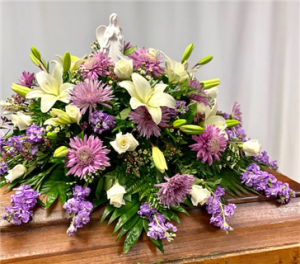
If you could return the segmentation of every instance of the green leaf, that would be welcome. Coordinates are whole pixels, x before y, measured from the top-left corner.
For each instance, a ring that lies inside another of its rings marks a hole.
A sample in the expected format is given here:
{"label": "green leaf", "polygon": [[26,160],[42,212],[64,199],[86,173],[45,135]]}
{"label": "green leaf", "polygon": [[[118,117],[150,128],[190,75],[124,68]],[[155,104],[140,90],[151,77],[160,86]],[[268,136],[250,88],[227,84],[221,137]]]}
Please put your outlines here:
{"label": "green leaf", "polygon": [[127,221],[137,213],[140,207],[141,203],[139,202],[138,202],[133,206],[124,214],[119,218],[118,223],[117,223],[113,232],[114,235]]}
{"label": "green leaf", "polygon": [[127,49],[122,53],[126,56],[128,56],[133,53],[134,53],[137,48],[135,45],[134,47],[132,47],[128,49]]}
{"label": "green leaf", "polygon": [[126,193],[123,198],[124,198],[125,201],[131,202],[132,200],[132,196],[133,195],[129,194]]}
{"label": "green leaf", "polygon": [[52,156],[49,161],[49,163],[60,164],[65,164],[66,158],[65,157],[57,158],[56,158]]}
{"label": "green leaf", "polygon": [[190,200],[188,199],[190,198],[186,198],[182,203],[190,207],[191,208],[193,208],[193,206]]}
{"label": "green leaf", "polygon": [[113,182],[113,179],[109,178],[107,178],[105,177],[104,185],[104,189],[105,191],[109,190],[112,186]]}
{"label": "green leaf", "polygon": [[46,206],[43,201],[38,198],[37,201],[38,206],[39,205],[43,208],[47,207]]}
{"label": "green leaf", "polygon": [[84,131],[81,131],[77,136],[82,139],[84,138]]}
{"label": "green leaf", "polygon": [[93,203],[93,210],[97,208],[99,206],[107,202],[108,201],[106,197],[107,196],[103,196],[101,197],[97,200],[94,200]]}
{"label": "green leaf", "polygon": [[125,120],[128,116],[131,111],[131,108],[129,107],[124,109],[119,113],[119,115],[121,120]]}
{"label": "green leaf", "polygon": [[4,187],[7,183],[5,177],[2,177],[0,181],[0,188]]}
{"label": "green leaf", "polygon": [[140,218],[137,222],[127,234],[126,237],[124,244],[123,252],[126,253],[127,253],[132,246],[137,242],[142,232],[143,228],[143,220]]}
{"label": "green leaf", "polygon": [[166,209],[168,210],[163,211],[163,213],[166,217],[179,223],[181,223],[180,220],[176,214],[170,210]]}
{"label": "green leaf", "polygon": [[[163,244],[161,239],[158,239],[156,240],[150,237],[149,238],[158,249],[163,253],[164,253],[164,249]],[[149,221],[147,219],[143,219],[143,226],[146,233],[148,233],[149,229],[149,225],[148,227]]]}
{"label": "green leaf", "polygon": [[113,205],[107,205],[107,206],[103,213],[102,217],[100,221],[100,225],[102,224],[104,220],[115,208]]}
{"label": "green leaf", "polygon": [[8,185],[4,192],[4,194],[11,190],[12,188],[20,182],[22,182],[20,181],[24,178],[20,177],[14,180],[14,181],[9,184]]}
{"label": "green leaf", "polygon": [[104,178],[100,178],[97,185],[96,191],[95,195],[96,194],[97,199],[101,198],[100,197],[100,195],[103,189],[104,182]]}
{"label": "green leaf", "polygon": [[188,124],[192,123],[196,115],[197,111],[197,103],[195,103],[188,106],[189,109],[186,114],[185,114],[181,116],[180,117],[180,118],[185,119],[187,120],[187,124]]}
{"label": "green leaf", "polygon": [[140,218],[141,217],[137,214],[134,216],[128,221],[124,224],[116,239],[117,242],[126,232],[127,232],[133,227]]}
{"label": "green leaf", "polygon": [[56,186],[55,186],[51,188],[47,195],[46,202],[46,207],[49,208],[57,198],[58,196],[58,188],[57,190]]}
{"label": "green leaf", "polygon": [[66,190],[67,188],[65,187],[67,187],[65,183],[63,182],[58,182],[60,183],[56,183],[56,189],[57,187],[59,197],[62,204],[63,206],[64,204],[65,203],[67,199]]}
{"label": "green leaf", "polygon": [[171,209],[185,214],[189,215],[189,214],[185,209],[180,206],[170,206]]}

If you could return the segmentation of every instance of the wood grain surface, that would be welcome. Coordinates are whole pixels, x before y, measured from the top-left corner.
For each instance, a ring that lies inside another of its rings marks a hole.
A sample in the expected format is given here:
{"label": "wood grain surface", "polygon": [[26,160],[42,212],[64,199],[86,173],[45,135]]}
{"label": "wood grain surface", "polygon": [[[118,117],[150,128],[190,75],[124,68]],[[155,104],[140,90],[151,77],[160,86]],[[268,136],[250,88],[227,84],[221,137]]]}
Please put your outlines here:
{"label": "wood grain surface", "polygon": [[[235,199],[227,195],[228,201],[238,203],[234,216],[230,218],[229,223],[235,230],[228,234],[209,224],[210,217],[203,208],[188,209],[190,216],[179,213],[181,224],[176,224],[178,228],[176,239],[170,243],[164,240],[165,254],[160,253],[144,233],[137,244],[126,254],[122,254],[124,237],[115,243],[116,235],[112,236],[115,222],[108,226],[106,221],[99,227],[99,221],[102,215],[103,207],[98,209],[92,214],[90,223],[82,228],[72,237],[68,237],[66,233],[69,223],[66,213],[59,202],[47,210],[37,208],[33,218],[29,223],[17,227],[0,219],[1,233],[1,263],[83,263],[201,263],[210,264],[214,263],[241,264],[264,263],[268,264],[287,263],[295,264],[300,262],[300,185],[288,178],[276,172],[271,172],[280,180],[289,183],[291,188],[295,190],[299,198],[292,199],[292,202],[286,205],[278,205],[275,200],[251,194],[240,199]],[[3,215],[5,206],[10,204],[10,193],[3,195],[4,188],[1,188],[1,202],[0,214]]]}

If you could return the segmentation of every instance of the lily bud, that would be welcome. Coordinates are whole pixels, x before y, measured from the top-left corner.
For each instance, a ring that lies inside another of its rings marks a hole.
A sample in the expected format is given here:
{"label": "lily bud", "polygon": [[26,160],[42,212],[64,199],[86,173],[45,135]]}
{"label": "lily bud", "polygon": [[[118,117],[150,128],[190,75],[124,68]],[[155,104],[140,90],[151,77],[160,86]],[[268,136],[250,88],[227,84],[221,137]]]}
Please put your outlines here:
{"label": "lily bud", "polygon": [[239,124],[239,121],[237,120],[230,119],[232,120],[226,120],[227,128],[229,128],[235,126]]}
{"label": "lily bud", "polygon": [[187,123],[187,120],[183,119],[179,119],[173,122],[173,127],[179,127]]}
{"label": "lily bud", "polygon": [[47,134],[47,138],[51,140],[55,140],[57,138],[57,134],[53,132],[48,132]]}
{"label": "lily bud", "polygon": [[41,62],[32,54],[34,53],[31,53],[30,56],[31,59],[34,64],[39,67],[41,66]]}
{"label": "lily bud", "polygon": [[71,57],[69,53],[70,52],[65,52],[62,63],[63,65],[63,72],[65,73],[69,71],[71,64]]}
{"label": "lily bud", "polygon": [[168,169],[165,158],[163,154],[160,150],[160,149],[155,146],[152,146],[152,157],[155,165],[158,170],[162,173],[163,173]]}
{"label": "lily bud", "polygon": [[204,131],[205,130],[201,127],[196,125],[184,125],[179,127],[180,131],[181,131],[185,133],[193,135],[197,135],[203,133]]}
{"label": "lily bud", "polygon": [[51,112],[50,110],[50,114],[53,118],[57,118],[57,122],[58,122],[62,125],[66,124],[70,124],[73,123],[73,122],[70,116],[65,112],[61,110],[56,108],[52,108]]}
{"label": "lily bud", "polygon": [[216,86],[220,84],[220,82],[221,84],[220,79],[210,79],[212,80],[208,80],[200,82],[201,86],[205,89],[208,89]]}
{"label": "lily bud", "polygon": [[68,153],[69,150],[68,149],[66,146],[62,146],[58,148],[54,151],[53,157],[58,158],[65,157]]}
{"label": "lily bud", "polygon": [[192,42],[190,45],[189,44],[187,48],[186,48],[182,57],[181,63],[183,63],[187,60],[188,60],[194,48],[194,44]]}
{"label": "lily bud", "polygon": [[27,87],[13,83],[12,87],[11,88],[12,90],[22,97],[25,98],[26,95],[31,89]]}
{"label": "lily bud", "polygon": [[210,62],[213,58],[213,56],[208,56],[204,58],[203,58],[200,60],[199,61],[197,64],[198,65],[204,65]]}
{"label": "lily bud", "polygon": [[32,45],[31,49],[32,53],[36,59],[41,60],[41,55],[39,51],[34,47]]}

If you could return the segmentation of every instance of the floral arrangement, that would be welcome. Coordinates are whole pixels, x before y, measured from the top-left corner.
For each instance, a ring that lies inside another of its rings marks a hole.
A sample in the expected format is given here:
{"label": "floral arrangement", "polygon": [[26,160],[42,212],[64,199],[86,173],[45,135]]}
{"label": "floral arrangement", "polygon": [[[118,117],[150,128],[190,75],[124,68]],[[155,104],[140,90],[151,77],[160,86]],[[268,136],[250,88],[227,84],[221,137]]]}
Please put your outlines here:
{"label": "floral arrangement", "polygon": [[6,186],[6,192],[18,185],[3,218],[16,225],[28,222],[33,215],[33,206],[49,207],[59,198],[70,218],[70,226],[66,232],[71,237],[90,221],[90,214],[99,206],[105,207],[101,222],[111,214],[108,225],[117,220],[113,234],[118,233],[117,240],[125,234],[124,253],[128,251],[137,241],[144,229],[151,241],[163,252],[163,240],[172,241],[176,236],[177,227],[174,222],[180,223],[177,212],[188,214],[185,207],[204,206],[211,216],[210,223],[227,232],[233,230],[227,219],[234,214],[235,205],[226,202],[225,192],[234,197],[250,192],[264,194],[268,197],[277,197],[279,204],[288,203],[295,194],[286,183],[280,182],[264,168],[277,169],[277,161],[270,161],[266,152],[261,152],[261,147],[257,140],[247,138],[242,126],[242,116],[239,104],[234,103],[229,113],[218,110],[217,99],[219,79],[200,81],[193,74],[212,60],[211,56],[203,58],[190,69],[187,62],[195,46],[191,43],[184,52],[181,62],[175,61],[159,50],[134,47],[126,42],[122,48],[124,59],[114,62],[95,40],[90,54],[80,58],[67,53],[52,62],[54,66],[50,74],[50,64],[43,59],[39,51],[33,47],[30,57],[39,70],[36,74],[24,71],[18,82],[11,85],[15,95],[1,103],[0,174],[1,187]]}

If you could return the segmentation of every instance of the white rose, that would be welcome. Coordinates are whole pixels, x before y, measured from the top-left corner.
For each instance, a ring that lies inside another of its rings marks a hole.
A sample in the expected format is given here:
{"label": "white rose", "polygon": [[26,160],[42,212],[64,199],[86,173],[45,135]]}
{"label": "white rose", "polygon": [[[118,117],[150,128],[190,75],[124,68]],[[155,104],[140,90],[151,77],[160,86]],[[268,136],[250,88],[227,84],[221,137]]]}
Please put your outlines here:
{"label": "white rose", "polygon": [[22,164],[17,164],[19,165],[16,165],[13,169],[8,171],[8,175],[6,176],[5,177],[6,181],[8,182],[12,182],[16,179],[20,177],[25,173],[26,169]]}
{"label": "white rose", "polygon": [[117,183],[118,184],[113,185],[108,191],[107,189],[107,198],[110,199],[110,204],[111,204],[115,207],[119,208],[123,205],[125,204],[125,200],[123,199],[123,195],[126,193],[125,188]]}
{"label": "white rose", "polygon": [[17,114],[13,114],[11,117],[12,122],[14,125],[14,126],[19,128],[19,130],[24,130],[31,125],[32,121],[31,117],[28,115],[26,115],[21,112],[17,112]]}
{"label": "white rose", "polygon": [[259,155],[261,150],[261,146],[258,142],[258,140],[254,139],[243,143],[243,151],[245,152],[246,156],[257,156]]}
{"label": "white rose", "polygon": [[197,185],[193,185],[191,190],[190,193],[192,199],[191,200],[194,206],[197,206],[200,202],[200,205],[202,205],[207,202],[208,199],[211,195],[211,193],[206,189],[201,186]]}
{"label": "white rose", "polygon": [[121,132],[116,135],[116,139],[115,141],[111,141],[110,144],[114,149],[114,150],[120,154],[124,153],[127,151],[134,151],[135,149],[139,144],[137,140],[135,139],[131,133],[127,133],[126,135],[122,135],[122,132]]}
{"label": "white rose", "polygon": [[114,73],[120,78],[123,79],[129,79],[133,71],[133,61],[131,59],[129,60],[122,59],[115,63]]}
{"label": "white rose", "polygon": [[80,109],[74,105],[70,105],[72,104],[68,105],[67,105],[65,109],[67,114],[71,117],[72,121],[75,121],[78,125],[80,121],[82,116],[80,112]]}

